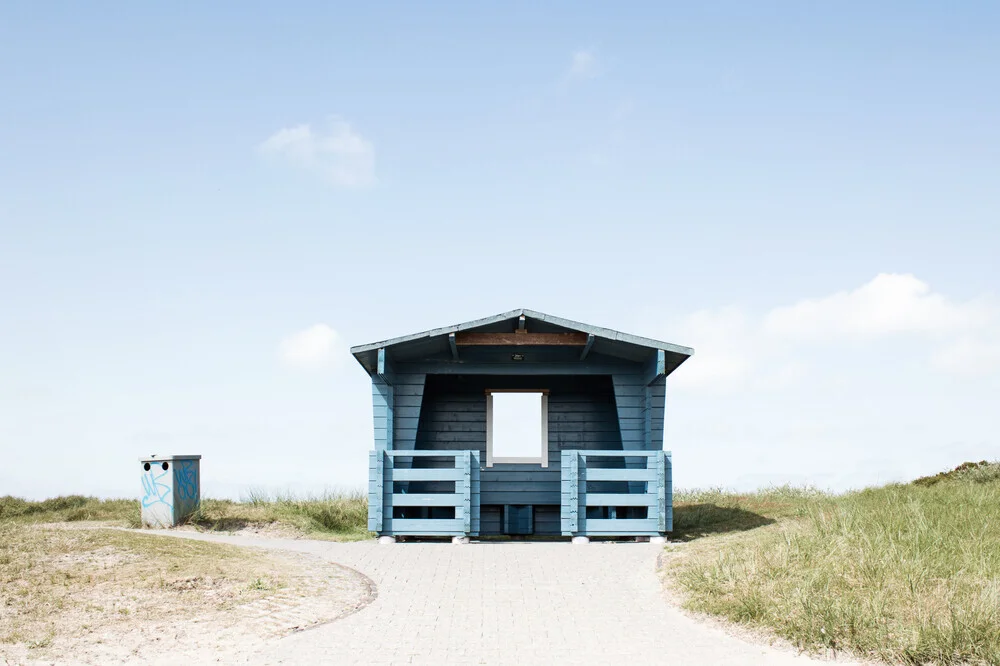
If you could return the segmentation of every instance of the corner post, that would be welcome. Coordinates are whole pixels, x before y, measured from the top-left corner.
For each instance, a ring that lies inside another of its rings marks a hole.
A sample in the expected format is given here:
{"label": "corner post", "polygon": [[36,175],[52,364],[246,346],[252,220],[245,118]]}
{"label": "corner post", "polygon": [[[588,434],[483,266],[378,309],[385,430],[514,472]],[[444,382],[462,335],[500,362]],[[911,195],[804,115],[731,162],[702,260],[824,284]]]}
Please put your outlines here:
{"label": "corner post", "polygon": [[370,463],[369,507],[368,528],[370,532],[382,533],[383,529],[384,461],[385,455],[384,451],[370,451],[369,459]]}
{"label": "corner post", "polygon": [[666,473],[666,452],[658,452],[656,459],[657,481],[658,530],[661,534],[669,530],[667,528]]}
{"label": "corner post", "polygon": [[472,530],[472,490],[471,451],[466,450],[456,457],[456,462],[461,465],[463,472],[462,493],[464,530],[465,536],[469,536]]}
{"label": "corner post", "polygon": [[480,472],[481,462],[480,453],[477,449],[469,451],[471,462],[471,509],[472,513],[471,526],[471,536],[478,536],[480,532]]}
{"label": "corner post", "polygon": [[579,493],[579,455],[577,451],[570,451],[569,468],[570,485],[569,502],[570,531],[576,534],[579,530],[579,508],[580,504]]}

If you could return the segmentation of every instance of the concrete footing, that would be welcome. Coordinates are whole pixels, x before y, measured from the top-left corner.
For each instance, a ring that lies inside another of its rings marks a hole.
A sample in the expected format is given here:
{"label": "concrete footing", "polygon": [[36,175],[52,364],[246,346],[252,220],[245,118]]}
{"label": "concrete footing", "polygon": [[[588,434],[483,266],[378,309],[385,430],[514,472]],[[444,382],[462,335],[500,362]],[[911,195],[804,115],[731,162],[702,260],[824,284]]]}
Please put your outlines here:
{"label": "concrete footing", "polygon": [[649,543],[657,545],[663,545],[667,543],[667,538],[663,536],[654,536],[649,538]]}
{"label": "concrete footing", "polygon": [[464,545],[470,543],[470,538],[466,536],[454,536],[452,539],[452,543],[458,545]]}
{"label": "concrete footing", "polygon": [[392,536],[381,536],[377,539],[379,544],[396,544],[396,538]]}
{"label": "concrete footing", "polygon": [[573,544],[588,544],[591,540],[585,536],[575,536],[571,539]]}

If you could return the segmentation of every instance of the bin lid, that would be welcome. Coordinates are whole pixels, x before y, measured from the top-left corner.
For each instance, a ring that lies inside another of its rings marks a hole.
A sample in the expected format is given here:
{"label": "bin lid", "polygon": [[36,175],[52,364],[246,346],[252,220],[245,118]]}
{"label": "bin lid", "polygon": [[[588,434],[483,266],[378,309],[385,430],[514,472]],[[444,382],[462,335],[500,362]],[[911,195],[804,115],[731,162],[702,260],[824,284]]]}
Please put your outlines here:
{"label": "bin lid", "polygon": [[158,462],[180,460],[199,460],[203,457],[200,455],[164,455],[153,454],[144,457],[140,457],[139,462]]}

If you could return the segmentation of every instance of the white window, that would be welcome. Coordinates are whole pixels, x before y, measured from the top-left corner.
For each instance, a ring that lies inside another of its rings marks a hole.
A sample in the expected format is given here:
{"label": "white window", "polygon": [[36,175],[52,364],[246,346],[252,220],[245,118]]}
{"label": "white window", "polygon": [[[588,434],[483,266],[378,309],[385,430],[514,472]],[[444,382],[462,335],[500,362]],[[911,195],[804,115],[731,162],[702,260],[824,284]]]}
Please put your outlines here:
{"label": "white window", "polygon": [[516,463],[539,464],[543,467],[548,467],[548,454],[547,391],[488,390],[486,394],[487,404],[487,468],[497,463]]}

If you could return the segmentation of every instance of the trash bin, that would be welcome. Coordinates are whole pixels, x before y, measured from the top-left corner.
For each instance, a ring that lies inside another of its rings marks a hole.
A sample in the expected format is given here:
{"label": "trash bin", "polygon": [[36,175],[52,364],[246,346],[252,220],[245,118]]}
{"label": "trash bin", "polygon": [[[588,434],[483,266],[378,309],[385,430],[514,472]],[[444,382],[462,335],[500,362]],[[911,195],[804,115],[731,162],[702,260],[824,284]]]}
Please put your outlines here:
{"label": "trash bin", "polygon": [[154,527],[169,527],[177,525],[197,510],[200,504],[200,455],[175,455],[165,456],[151,455],[140,459],[143,491],[141,502],[141,516],[143,526]]}

